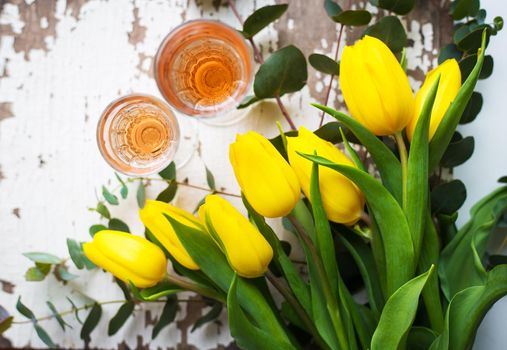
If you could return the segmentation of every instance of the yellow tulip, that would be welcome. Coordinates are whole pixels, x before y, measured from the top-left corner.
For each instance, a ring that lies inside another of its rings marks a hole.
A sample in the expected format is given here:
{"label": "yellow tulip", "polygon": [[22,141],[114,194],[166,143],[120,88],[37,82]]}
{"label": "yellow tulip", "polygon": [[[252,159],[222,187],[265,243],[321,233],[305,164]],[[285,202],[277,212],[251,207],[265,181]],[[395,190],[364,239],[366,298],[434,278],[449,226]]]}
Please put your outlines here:
{"label": "yellow tulip", "polygon": [[224,199],[216,195],[208,195],[199,210],[199,216],[206,224],[209,233],[227,257],[229,264],[240,276],[250,278],[258,277],[264,274],[273,256],[273,251],[270,245],[262,235],[237,209]]}
{"label": "yellow tulip", "polygon": [[431,140],[434,135],[448,108],[455,98],[461,86],[461,74],[458,62],[454,59],[448,59],[427,74],[426,78],[422,86],[416,96],[414,114],[406,130],[409,139],[411,141],[424,103],[431,87],[440,74],[440,79],[437,92],[432,110],[429,131],[429,139]]}
{"label": "yellow tulip", "polygon": [[171,255],[177,261],[186,268],[193,270],[198,270],[199,266],[194,261],[183,246],[175,232],[171,224],[164,215],[169,216],[178,222],[186,226],[204,231],[204,228],[196,217],[182,209],[161,201],[147,200],[144,207],[139,211],[140,217],[144,224]]}
{"label": "yellow tulip", "polygon": [[251,131],[243,135],[237,135],[236,141],[230,145],[229,157],[237,180],[247,200],[258,213],[266,217],[279,217],[287,215],[295,206],[300,196],[301,189],[297,177],[287,162],[270,142],[266,138],[255,132]]}
{"label": "yellow tulip", "polygon": [[86,256],[95,264],[99,266],[125,282],[131,281],[134,285],[140,288],[144,288],[152,286],[158,283],[164,276],[166,272],[166,258],[162,250],[156,245],[141,237],[124,232],[109,230],[103,230],[95,234],[92,241],[83,244],[83,250]]}
{"label": "yellow tulip", "polygon": [[344,48],[340,65],[340,84],[345,102],[352,116],[373,133],[377,135],[392,135],[404,129],[412,117],[414,105],[414,97],[407,77],[401,66],[392,52],[381,40],[370,36],[366,36],[353,45]]}
{"label": "yellow tulip", "polygon": [[[319,187],[324,208],[326,212],[328,219],[334,222],[351,225],[358,221],[363,210],[364,204],[364,199],[363,195],[357,187],[347,178],[341,174],[329,168],[321,166],[319,169]],[[338,164],[354,166],[353,162],[346,157],[342,152],[331,143],[320,138],[304,127],[300,127],[298,136],[294,137],[287,137],[289,161],[299,180],[304,193],[310,199],[310,182],[313,163],[299,155],[297,152],[308,154],[314,154],[315,151],[318,155]]]}

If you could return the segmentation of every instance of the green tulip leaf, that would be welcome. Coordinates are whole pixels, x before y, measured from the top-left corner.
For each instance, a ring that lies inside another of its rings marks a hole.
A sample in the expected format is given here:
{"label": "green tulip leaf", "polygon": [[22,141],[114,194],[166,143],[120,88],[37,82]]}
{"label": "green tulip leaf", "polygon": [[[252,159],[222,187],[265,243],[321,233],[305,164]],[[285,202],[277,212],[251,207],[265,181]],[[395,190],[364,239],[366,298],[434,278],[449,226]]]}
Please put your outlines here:
{"label": "green tulip leaf", "polygon": [[369,246],[361,239],[356,235],[350,232],[347,228],[344,227],[339,230],[338,236],[340,240],[351,254],[362,276],[368,296],[369,304],[374,315],[378,317],[384,305],[384,298],[382,293],[382,289],[374,260]]}
{"label": "green tulip leaf", "polygon": [[168,281],[164,280],[152,287],[146,288],[139,290],[134,284],[130,283],[130,287],[135,297],[139,300],[148,302],[157,300],[161,298],[173,295],[177,293],[185,291],[184,289],[177,285]]}
{"label": "green tulip leaf", "polygon": [[362,26],[366,25],[370,22],[372,17],[370,12],[365,10],[347,10],[339,13],[331,17],[334,21],[343,25],[348,26]]}
{"label": "green tulip leaf", "polygon": [[464,111],[459,123],[462,124],[466,124],[472,122],[477,116],[480,112],[482,108],[483,103],[483,99],[482,95],[478,92],[474,91]]}
{"label": "green tulip leaf", "polygon": [[484,31],[483,35],[482,44],[477,61],[472,71],[459,90],[457,96],[447,110],[434,135],[430,143],[429,164],[429,168],[430,172],[438,165],[450,142],[453,134],[470,99],[480,74],[484,60],[486,34]]}
{"label": "green tulip leaf", "polygon": [[83,324],[80,334],[81,339],[87,342],[91,341],[90,335],[98,324],[102,315],[102,309],[99,303],[94,303],[88,315]]}
{"label": "green tulip leaf", "polygon": [[359,140],[361,144],[365,146],[374,160],[381,177],[384,185],[395,198],[400,203],[402,196],[401,183],[401,169],[400,162],[387,146],[383,142],[357,121],[350,117],[329,107],[317,104],[311,104],[335,118],[348,128],[355,136]]}
{"label": "green tulip leaf", "polygon": [[387,287],[387,296],[391,295],[402,285],[409,280],[415,271],[415,260],[413,243],[408,224],[402,209],[391,194],[376,180],[368,174],[354,167],[334,163],[320,156],[306,155],[301,155],[306,158],[321,165],[325,166],[337,171],[348,178],[356,184],[363,193],[379,228],[382,239],[385,252],[385,256]]}
{"label": "green tulip leaf", "polygon": [[337,15],[343,11],[339,4],[338,4],[333,0],[325,0],[324,3],[324,8],[328,16],[332,18],[332,17]]}
{"label": "green tulip leaf", "polygon": [[361,160],[357,152],[353,149],[348,140],[342,128],[340,128],[340,134],[345,148],[349,157],[353,162],[357,168],[366,172],[367,172],[367,170]]}
{"label": "green tulip leaf", "polygon": [[415,261],[419,260],[419,255],[421,247],[426,219],[426,212],[428,204],[428,180],[429,172],[428,167],[429,149],[428,144],[430,119],[440,80],[440,76],[438,76],[429,89],[427,97],[424,101],[420,115],[417,122],[412,141],[408,158],[407,185],[406,197],[404,199],[405,211],[412,236],[415,253]]}
{"label": "green tulip leaf", "polygon": [[[502,297],[507,295],[507,265],[500,265],[491,270],[486,276],[484,282],[479,285],[467,288],[457,293],[452,299],[448,307],[445,322],[445,327],[443,332],[435,341],[430,348],[430,350],[445,350],[449,349],[458,350],[465,350],[471,348],[479,325],[487,312],[494,303]],[[464,265],[461,271],[468,271]]]}
{"label": "green tulip leaf", "polygon": [[374,24],[370,26],[364,31],[363,35],[368,35],[377,38],[381,40],[390,48],[392,52],[397,53],[402,51],[405,46],[406,48],[408,41],[406,32],[398,17],[394,16],[387,16],[382,18]]}
{"label": "green tulip leaf", "polygon": [[301,51],[294,46],[291,45],[280,49],[271,54],[267,60],[261,65],[255,76],[254,85],[255,96],[260,99],[268,98],[272,98],[293,92],[298,91],[304,87],[308,78],[307,71],[307,66],[305,57]]}
{"label": "green tulip leaf", "polygon": [[171,162],[166,168],[159,172],[159,176],[166,180],[175,180],[176,178],[176,167],[174,162]]}
{"label": "green tulip leaf", "polygon": [[450,59],[455,59],[458,61],[460,61],[463,55],[463,52],[454,44],[448,44],[441,49],[440,52],[438,59],[438,64],[442,64],[445,60]]}
{"label": "green tulip leaf", "polygon": [[[227,293],[234,275],[234,272],[228,263],[226,258],[209,234],[206,234],[199,230],[183,225],[169,216],[165,215],[167,219],[171,224],[180,241],[194,261],[198,264],[202,271],[223,291]],[[259,323],[264,323],[266,328],[271,330],[274,338],[287,340],[287,336],[264,297],[254,284],[242,278],[238,284],[238,295],[239,301],[243,308]]]}
{"label": "green tulip leaf", "polygon": [[438,335],[436,332],[429,328],[419,326],[415,326],[410,329],[407,338],[407,348],[411,350],[427,350],[435,340]]}
{"label": "green tulip leaf", "polygon": [[127,320],[132,314],[134,310],[135,304],[131,300],[121,305],[117,312],[110,321],[108,325],[108,336],[111,336],[117,333],[120,328],[124,325]]}
{"label": "green tulip leaf", "polygon": [[480,7],[480,0],[456,0],[451,3],[451,14],[454,20],[460,20],[466,17],[474,17],[478,14]]}
{"label": "green tulip leaf", "polygon": [[279,4],[277,5],[272,5],[263,7],[258,9],[245,20],[242,33],[245,38],[249,39],[266,27],[271,23],[275,21],[279,18],[287,11],[288,5],[286,4]]}
{"label": "green tulip leaf", "polygon": [[175,320],[178,308],[178,304],[177,300],[174,296],[170,296],[165,303],[160,316],[152,331],[152,339],[156,338],[162,329],[171,323]]}
{"label": "green tulip leaf", "polygon": [[[433,330],[439,333],[443,330],[444,324],[444,317],[440,294],[440,288],[438,278],[438,274],[434,272],[428,279],[422,293],[425,309],[426,309],[430,325]],[[420,256],[417,268],[417,272],[420,274],[429,269],[432,265],[438,268],[438,264],[440,251],[440,243],[437,231],[436,231],[431,214],[426,211],[426,220],[425,231],[421,248]]]}
{"label": "green tulip leaf", "polygon": [[240,278],[236,275],[234,275],[227,297],[227,304],[229,325],[231,334],[236,340],[238,344],[241,348],[246,350],[269,349],[296,349],[290,342],[277,339],[269,332],[252,323],[243,310],[238,299],[238,281]]}
{"label": "green tulip leaf", "polygon": [[321,72],[326,74],[333,75],[339,75],[339,63],[333,59],[325,55],[321,54],[314,53],[309,56],[308,60],[312,67]]}
{"label": "green tulip leaf", "polygon": [[414,8],[415,4],[415,0],[370,0],[370,3],[376,6],[384,9],[389,10],[399,15],[404,15],[410,12]]}
{"label": "green tulip leaf", "polygon": [[412,279],[399,288],[388,300],[383,310],[378,324],[372,338],[371,345],[371,350],[399,349],[404,337],[406,336],[414,320],[418,306],[419,297],[430,275],[432,274],[434,267],[432,266],[427,272]]}
{"label": "green tulip leaf", "polygon": [[255,211],[243,194],[242,196],[243,202],[250,216],[253,220],[257,228],[270,244],[273,249],[274,255],[274,260],[279,270],[281,270],[287,282],[294,294],[296,298],[307,313],[311,315],[310,293],[307,285],[303,280],[300,274],[283,248],[282,243],[270,226],[266,223],[264,218]]}
{"label": "green tulip leaf", "polygon": [[455,294],[468,287],[484,284],[488,276],[482,262],[482,260],[486,252],[489,235],[499,219],[507,209],[507,185],[494,191],[475,204],[470,211],[470,219],[457,233],[442,251],[440,260],[439,273],[443,292],[447,300],[451,300]]}

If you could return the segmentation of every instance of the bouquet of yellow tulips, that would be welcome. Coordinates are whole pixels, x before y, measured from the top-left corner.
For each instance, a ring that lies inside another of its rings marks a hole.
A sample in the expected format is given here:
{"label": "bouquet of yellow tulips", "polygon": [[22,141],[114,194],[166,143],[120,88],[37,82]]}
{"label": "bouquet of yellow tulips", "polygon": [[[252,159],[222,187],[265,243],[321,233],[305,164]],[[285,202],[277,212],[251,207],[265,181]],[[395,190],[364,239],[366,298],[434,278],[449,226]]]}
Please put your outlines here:
{"label": "bouquet of yellow tulips", "polygon": [[[492,304],[507,293],[507,264],[486,262],[486,245],[491,232],[507,209],[507,185],[499,188],[474,205],[469,222],[459,229],[455,225],[457,208],[444,213],[436,210],[430,178],[446,157],[458,124],[476,98],[473,91],[479,78],[483,78],[486,64],[485,50],[490,36],[501,28],[503,22],[496,18],[494,26],[485,25],[481,12],[457,30],[456,40],[467,53],[459,63],[452,55],[428,73],[422,86],[414,96],[405,69],[405,55],[396,56],[404,45],[392,40],[379,40],[380,24],[405,32],[396,16],[387,16],[367,29],[361,40],[344,48],[340,64],[317,54],[309,59],[315,68],[339,78],[339,84],[349,115],[318,103],[313,106],[337,120],[314,131],[302,127],[286,132],[271,140],[254,131],[239,135],[229,149],[229,158],[242,195],[246,216],[214,190],[201,202],[196,215],[170,204],[175,192],[175,173],[168,178],[169,188],[155,200],[144,200],[144,187],[140,186],[139,216],[146,229],[145,238],[128,233],[128,227],[111,215],[101,201],[95,210],[109,220],[109,228],[98,224],[91,227],[92,240],[83,244],[68,239],[70,256],[79,269],[98,266],[114,275],[127,298],[109,325],[108,334],[112,335],[122,326],[138,302],[168,298],[185,291],[197,292],[206,300],[227,308],[230,332],[241,349],[395,350],[399,349],[464,350],[471,348],[479,323]],[[276,98],[281,108],[280,95],[301,89],[307,77],[305,57],[292,46],[278,50],[265,62],[257,49],[256,58],[262,64],[254,84],[255,96],[237,108],[265,98]],[[283,14],[288,5],[275,5],[258,9],[245,23],[242,33],[254,46],[253,35]],[[323,1],[328,15],[341,26],[366,25],[372,19],[367,10],[343,10],[332,0]],[[290,251],[265,218],[280,218],[305,258],[302,270],[291,258]],[[60,279],[70,280],[63,261],[27,254],[36,264],[35,270],[44,267],[46,276],[53,263]],[[102,312],[95,301],[80,334],[87,341]],[[18,299],[17,309],[32,321],[39,335],[49,346],[54,345],[31,311]],[[387,10],[406,15],[414,5],[414,1],[373,2]],[[277,92],[262,88],[267,74],[281,80]],[[161,316],[152,333],[156,336],[171,316]],[[469,15],[459,4],[452,10],[456,20]],[[359,279],[359,288],[349,280],[351,266]],[[289,64],[292,73],[281,71],[280,62]],[[104,189],[104,198],[110,203],[111,194]],[[49,304],[61,326],[63,320]],[[174,318],[176,311],[168,306],[167,311]],[[463,61],[468,63],[468,72],[464,74]],[[365,296],[357,297],[357,291],[364,291]],[[286,114],[290,126],[294,125]]]}
{"label": "bouquet of yellow tulips", "polygon": [[[226,200],[215,194],[208,195],[195,216],[170,204],[159,201],[147,201],[139,214],[148,231],[146,239],[116,231],[106,230],[96,233],[92,241],[84,245],[84,252],[90,260],[130,285],[141,298],[166,295],[185,290],[194,291],[227,305],[230,330],[240,347],[247,349],[298,349],[302,347],[328,349],[469,349],[479,322],[491,304],[507,292],[507,265],[500,265],[488,271],[481,261],[485,237],[507,205],[507,187],[500,188],[475,206],[470,221],[443,246],[438,233],[446,224],[437,227],[431,211],[428,176],[441,159],[476,84],[484,59],[485,33],[476,64],[463,84],[456,59],[446,60],[428,74],[422,87],[414,97],[402,66],[383,41],[367,36],[344,49],[340,69],[340,85],[351,116],[321,105],[314,105],[338,120],[351,136],[369,152],[378,172],[371,175],[341,129],[342,150],[304,127],[280,136],[282,148],[254,131],[238,135],[228,154],[249,216],[244,216]],[[284,216],[288,228],[297,238],[306,258],[308,277],[302,276],[289,257],[277,235],[265,220]],[[348,250],[358,266],[367,294],[367,303],[359,303],[343,280],[337,248]],[[389,148],[378,136],[390,136],[397,144],[397,153]],[[268,282],[278,291],[282,304],[274,301]],[[295,337],[291,325],[310,337]],[[166,273],[166,256],[176,272]]]}

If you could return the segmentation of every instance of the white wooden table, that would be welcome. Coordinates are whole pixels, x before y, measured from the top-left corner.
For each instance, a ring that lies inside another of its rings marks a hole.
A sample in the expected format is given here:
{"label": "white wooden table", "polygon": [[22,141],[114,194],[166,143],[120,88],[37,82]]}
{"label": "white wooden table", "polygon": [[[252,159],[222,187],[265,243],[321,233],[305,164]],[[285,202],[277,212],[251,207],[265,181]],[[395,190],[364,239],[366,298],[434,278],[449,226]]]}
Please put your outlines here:
{"label": "white wooden table", "polygon": [[[152,58],[163,37],[174,27],[186,20],[203,17],[218,19],[238,28],[238,23],[226,7],[215,9],[210,1],[170,0],[166,1],[32,0],[0,1],[0,257],[2,287],[0,303],[19,320],[24,319],[14,308],[17,296],[39,316],[50,314],[44,302],[50,299],[61,311],[69,308],[65,295],[81,303],[87,302],[80,292],[98,300],[122,299],[121,291],[111,283],[111,277],[101,272],[78,272],[82,277],[64,287],[51,276],[44,282],[32,283],[24,281],[23,274],[32,263],[20,253],[31,251],[50,252],[62,257],[67,257],[66,236],[80,241],[89,239],[88,226],[99,222],[98,214],[87,210],[95,205],[102,185],[115,186],[114,173],[102,159],[95,144],[95,127],[103,108],[118,96],[132,92],[143,92],[159,96],[151,71]],[[92,336],[91,346],[102,348],[138,348],[225,349],[231,342],[224,314],[221,319],[223,326],[212,323],[192,333],[188,329],[203,310],[183,303],[176,323],[167,328],[152,342],[150,337],[154,319],[159,312],[157,305],[141,308],[114,337],[107,337],[107,322],[117,310],[118,305],[104,306],[103,319]],[[228,160],[228,146],[236,134],[252,129],[271,137],[277,133],[274,122],[283,119],[274,102],[264,102],[251,109],[247,118],[230,127],[214,127],[198,122],[198,149],[191,161],[178,171],[178,179],[188,178],[191,184],[206,187],[205,164],[216,175],[217,187],[233,193],[239,193]],[[290,0],[291,8],[282,20],[265,30],[256,38],[266,54],[280,45],[295,41],[307,55],[314,51],[332,55],[336,46],[336,29],[333,23],[312,15],[325,16],[319,0],[302,11],[303,0]],[[410,21],[406,24],[409,36],[416,43],[409,52],[409,69],[419,72],[412,81],[415,88],[420,84],[417,80],[435,61],[435,28],[431,22]],[[315,128],[319,121],[318,114],[308,103],[322,100],[329,79],[311,70],[309,84],[299,93],[283,99],[297,124]],[[82,348],[77,322],[68,316],[67,321],[76,328],[63,333],[54,320],[41,323],[59,345],[68,348]],[[113,215],[125,220],[134,232],[142,235],[142,226],[137,216],[137,206],[132,185],[128,200],[113,209]],[[30,324],[14,325],[5,335],[13,346],[43,346]],[[176,204],[191,210],[206,193],[200,190],[180,187]],[[271,0],[237,0],[237,7],[243,17],[260,7],[274,2]],[[457,173],[467,177],[478,154]],[[153,196],[161,190],[161,185],[154,182],[148,188],[147,196]],[[480,331],[478,343],[484,342],[489,328]],[[507,62],[494,52],[496,67]],[[484,194],[493,184],[473,193],[476,198]],[[334,104],[342,99],[332,91],[330,101]],[[500,338],[495,344],[486,349],[503,349]],[[476,141],[493,144],[496,140],[483,138]],[[504,162],[496,173],[507,173]],[[499,8],[505,13],[505,5],[494,4]],[[487,103],[502,103],[493,101],[486,95]],[[476,186],[476,182],[470,179],[468,186]]]}

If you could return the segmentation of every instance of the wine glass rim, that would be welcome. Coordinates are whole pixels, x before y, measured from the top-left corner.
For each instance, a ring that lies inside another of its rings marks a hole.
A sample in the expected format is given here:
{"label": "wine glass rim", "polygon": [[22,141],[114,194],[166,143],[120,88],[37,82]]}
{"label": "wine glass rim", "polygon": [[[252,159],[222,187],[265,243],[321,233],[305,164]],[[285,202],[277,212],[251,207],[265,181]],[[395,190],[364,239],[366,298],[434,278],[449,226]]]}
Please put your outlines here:
{"label": "wine glass rim", "polygon": [[[249,53],[248,57],[250,70],[248,73],[249,78],[248,87],[240,98],[245,98],[253,83],[253,67],[255,62],[253,58],[252,49],[248,46],[245,38],[240,34],[238,30],[220,20],[216,19],[197,18],[186,21],[178,25],[171,30],[169,32],[164,38],[160,44],[154,57],[152,71],[159,91],[164,101],[179,112],[186,116],[190,116],[195,118],[208,120],[211,119],[219,118],[221,114],[216,114],[203,116],[197,115],[192,115],[187,113],[176,106],[169,100],[164,95],[157,72],[158,63],[162,52],[169,40],[181,29],[193,23],[199,22],[202,23],[211,23],[220,25],[230,30],[244,45]],[[230,110],[224,111],[229,112]]]}
{"label": "wine glass rim", "polygon": [[[171,105],[164,100],[148,93],[132,92],[118,97],[111,101],[103,110],[97,122],[96,133],[96,142],[99,152],[108,165],[112,167],[116,171],[128,176],[140,176],[154,174],[164,169],[172,160],[172,159],[162,162],[159,166],[151,168],[143,169],[147,172],[139,171],[140,172],[128,171],[121,168],[116,164],[108,159],[109,154],[106,150],[106,148],[101,142],[101,137],[103,137],[104,125],[108,117],[111,117],[110,111],[112,107],[122,101],[132,97],[143,97],[148,98],[162,105],[168,111],[163,111],[166,116],[173,122],[176,129],[177,141],[179,142],[180,135],[179,124],[175,114]],[[153,103],[147,102],[151,104]],[[156,107],[160,107],[155,105]]]}

